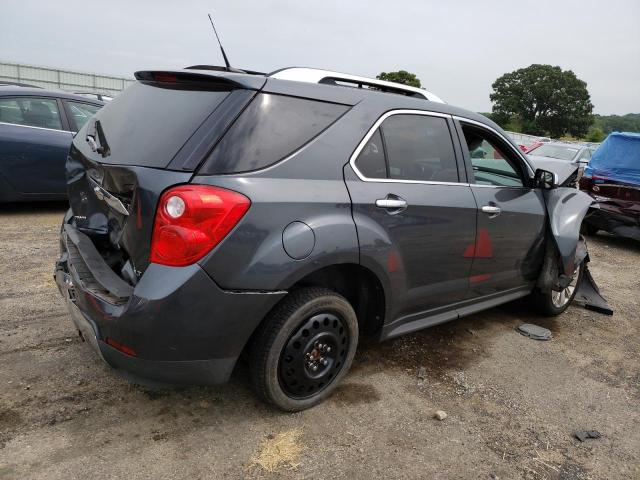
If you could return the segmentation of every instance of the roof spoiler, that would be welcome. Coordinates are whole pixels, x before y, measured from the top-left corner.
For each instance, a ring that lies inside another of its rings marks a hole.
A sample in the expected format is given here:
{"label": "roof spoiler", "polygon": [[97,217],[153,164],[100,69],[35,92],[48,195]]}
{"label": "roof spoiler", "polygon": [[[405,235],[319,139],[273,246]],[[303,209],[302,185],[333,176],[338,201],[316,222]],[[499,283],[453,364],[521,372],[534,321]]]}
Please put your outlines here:
{"label": "roof spoiler", "polygon": [[260,90],[266,81],[265,77],[253,76],[245,74],[214,70],[180,70],[176,71],[156,70],[151,70],[147,71],[139,71],[134,74],[136,79],[142,83],[149,84],[163,88],[193,90],[220,90],[241,89]]}
{"label": "roof spoiler", "polygon": [[[226,66],[210,65],[206,65],[196,65],[185,67],[186,70],[208,70],[212,71],[229,72]],[[266,73],[243,69],[233,69],[232,71],[236,73],[243,73],[253,75],[259,75],[266,76]]]}

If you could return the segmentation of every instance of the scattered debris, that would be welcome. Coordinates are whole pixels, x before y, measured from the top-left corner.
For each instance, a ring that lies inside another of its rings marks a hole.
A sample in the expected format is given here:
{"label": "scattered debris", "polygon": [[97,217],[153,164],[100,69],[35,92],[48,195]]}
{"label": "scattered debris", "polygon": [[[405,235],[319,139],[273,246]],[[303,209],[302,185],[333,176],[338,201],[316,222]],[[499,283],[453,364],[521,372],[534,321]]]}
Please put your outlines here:
{"label": "scattered debris", "polygon": [[437,410],[434,414],[434,418],[435,418],[441,421],[447,418],[448,416],[446,412],[442,410]]}
{"label": "scattered debris", "polygon": [[601,437],[601,433],[595,430],[590,430],[592,431],[578,431],[574,434],[576,438],[582,442],[589,438],[596,439],[600,438]]}
{"label": "scattered debris", "polygon": [[532,324],[525,323],[517,327],[517,331],[523,335],[536,340],[546,341],[552,339],[552,334],[550,330],[536,325]]}
{"label": "scattered debris", "polygon": [[418,387],[422,387],[426,385],[427,383],[427,371],[425,367],[420,367],[418,368],[417,379],[418,377],[417,385]]}
{"label": "scattered debris", "polygon": [[251,460],[249,467],[260,467],[268,472],[275,472],[279,467],[284,466],[290,469],[296,469],[299,465],[299,458],[304,446],[299,441],[302,434],[302,429],[291,429],[275,435],[270,435],[262,444],[259,452]]}
{"label": "scattered debris", "polygon": [[581,281],[573,301],[587,309],[592,310],[605,315],[613,316],[613,311],[601,294],[599,289],[595,283],[588,268],[585,268],[582,281]]}

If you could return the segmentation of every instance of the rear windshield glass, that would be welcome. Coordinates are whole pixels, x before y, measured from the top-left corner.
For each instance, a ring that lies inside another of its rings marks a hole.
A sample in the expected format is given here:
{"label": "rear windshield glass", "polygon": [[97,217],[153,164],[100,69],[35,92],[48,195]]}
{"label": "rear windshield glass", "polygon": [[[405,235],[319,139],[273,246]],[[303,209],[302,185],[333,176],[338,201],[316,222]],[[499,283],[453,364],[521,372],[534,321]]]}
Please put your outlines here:
{"label": "rear windshield glass", "polygon": [[[161,168],[167,165],[182,146],[202,123],[228,95],[229,91],[200,91],[171,89],[135,83],[98,111],[94,118],[99,120],[111,152],[106,158],[100,159],[101,163],[142,166]],[[86,126],[78,135],[78,141],[85,142]]]}
{"label": "rear windshield glass", "polygon": [[310,141],[339,118],[349,108],[342,105],[272,94],[261,93],[257,96],[237,120],[214,150],[200,171],[201,174],[219,174],[245,172],[267,167],[286,157]]}

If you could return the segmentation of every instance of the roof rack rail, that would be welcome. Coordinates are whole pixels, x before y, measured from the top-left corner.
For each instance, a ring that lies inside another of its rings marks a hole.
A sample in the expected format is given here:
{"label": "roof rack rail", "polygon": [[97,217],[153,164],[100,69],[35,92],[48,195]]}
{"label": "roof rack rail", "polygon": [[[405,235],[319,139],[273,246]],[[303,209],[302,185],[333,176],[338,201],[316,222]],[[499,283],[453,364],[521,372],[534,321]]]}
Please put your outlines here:
{"label": "roof rack rail", "polygon": [[278,70],[269,74],[268,77],[279,79],[342,86],[356,88],[363,88],[398,94],[425,99],[431,101],[441,103],[446,103],[434,94],[426,90],[397,83],[326,70],[300,67],[291,67]]}
{"label": "roof rack rail", "polygon": [[36,85],[18,82],[0,80],[0,86],[15,86],[22,87],[35,88],[42,89],[43,87]]}

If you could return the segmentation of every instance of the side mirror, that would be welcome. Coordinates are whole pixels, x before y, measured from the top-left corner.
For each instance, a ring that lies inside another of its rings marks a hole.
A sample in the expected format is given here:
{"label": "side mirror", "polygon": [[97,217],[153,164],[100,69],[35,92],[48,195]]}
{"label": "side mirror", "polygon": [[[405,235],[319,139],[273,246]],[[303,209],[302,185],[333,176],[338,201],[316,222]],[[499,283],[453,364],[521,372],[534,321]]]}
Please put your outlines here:
{"label": "side mirror", "polygon": [[534,187],[546,190],[550,189],[557,188],[559,183],[557,174],[553,172],[541,169],[537,169],[535,173],[534,180]]}

